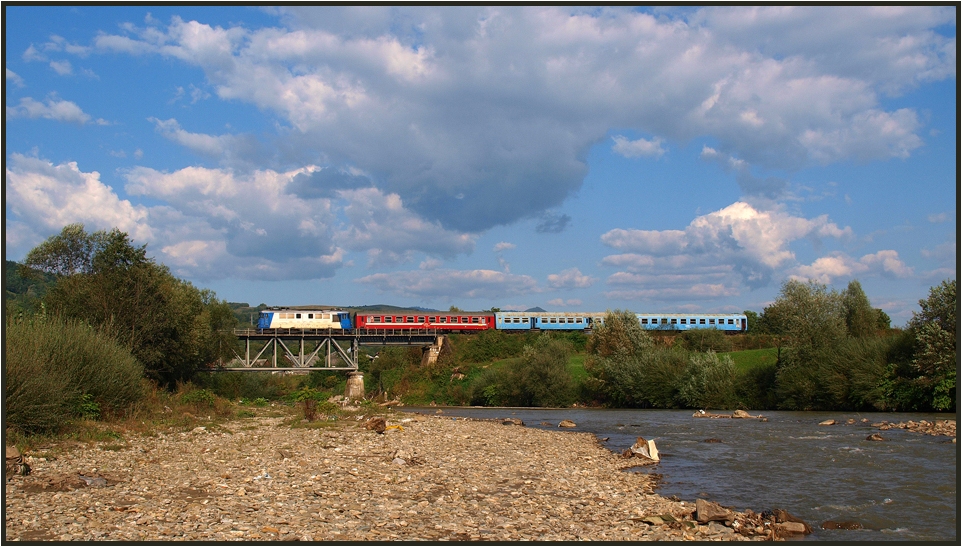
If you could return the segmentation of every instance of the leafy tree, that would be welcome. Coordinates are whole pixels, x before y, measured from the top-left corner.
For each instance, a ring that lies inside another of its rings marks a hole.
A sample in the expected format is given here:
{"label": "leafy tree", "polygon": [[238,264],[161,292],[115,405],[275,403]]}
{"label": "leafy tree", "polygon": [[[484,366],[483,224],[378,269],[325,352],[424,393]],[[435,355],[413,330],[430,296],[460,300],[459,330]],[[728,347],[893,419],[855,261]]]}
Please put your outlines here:
{"label": "leafy tree", "polygon": [[567,366],[570,355],[570,349],[564,341],[554,339],[547,334],[537,337],[535,343],[524,348],[520,362],[510,366],[508,377],[510,383],[506,387],[509,403],[520,406],[564,406],[572,403],[574,383]]}
{"label": "leafy tree", "polygon": [[956,280],[945,280],[939,285],[930,289],[929,297],[919,302],[921,309],[919,313],[914,314],[909,326],[915,334],[916,342],[916,351],[912,362],[916,369],[924,375],[932,390],[932,407],[938,410],[954,409],[956,405],[956,381],[958,361],[957,344],[958,326],[957,319],[958,305]]}
{"label": "leafy tree", "polygon": [[691,353],[688,364],[679,380],[678,399],[689,408],[731,408],[736,402],[735,386],[736,374],[734,364],[729,356],[725,356],[720,359],[714,351],[709,350],[705,353]]}
{"label": "leafy tree", "polygon": [[889,315],[880,308],[876,308],[875,311],[877,316],[876,323],[876,329],[880,331],[888,331],[891,327],[891,319]]}
{"label": "leafy tree", "polygon": [[742,312],[747,317],[747,323],[746,327],[748,333],[762,333],[760,322],[760,317],[758,313],[754,311],[750,310],[746,310]]}
{"label": "leafy tree", "polygon": [[57,281],[44,298],[50,309],[66,317],[80,319],[108,334],[129,350],[143,364],[147,377],[169,387],[190,378],[196,369],[229,355],[234,341],[230,329],[237,323],[228,305],[216,299],[211,291],[202,291],[172,276],[166,267],[147,257],[145,245],[135,246],[127,234],[117,229],[87,233],[80,224],[66,226],[59,235],[52,237],[28,253],[26,265],[57,276]]}
{"label": "leafy tree", "polygon": [[859,338],[876,334],[879,322],[879,314],[871,305],[860,284],[857,280],[852,280],[841,295],[844,318],[848,335],[854,338]]}
{"label": "leafy tree", "polygon": [[824,352],[830,351],[833,346],[845,338],[847,333],[840,294],[834,291],[829,291],[825,285],[810,281],[789,280],[783,286],[779,296],[773,304],[766,308],[764,314],[772,319],[780,334],[785,337],[789,347],[786,351],[780,351],[777,376],[777,388],[781,408],[800,410],[820,408],[825,406],[826,391],[819,375],[818,363]]}
{"label": "leafy tree", "polygon": [[690,351],[701,352],[713,351],[718,352],[724,352],[731,351],[732,347],[732,341],[724,332],[713,328],[700,328],[684,331],[681,335],[681,339],[686,349]]}

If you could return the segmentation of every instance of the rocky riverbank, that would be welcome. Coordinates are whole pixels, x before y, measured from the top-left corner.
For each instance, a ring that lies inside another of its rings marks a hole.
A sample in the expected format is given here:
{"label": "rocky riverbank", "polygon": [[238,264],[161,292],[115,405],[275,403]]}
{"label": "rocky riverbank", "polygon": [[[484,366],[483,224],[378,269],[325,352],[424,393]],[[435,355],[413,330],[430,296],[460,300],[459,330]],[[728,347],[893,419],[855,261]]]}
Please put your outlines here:
{"label": "rocky riverbank", "polygon": [[383,433],[363,427],[370,415],[313,424],[293,424],[287,415],[249,417],[186,431],[173,431],[88,445],[46,447],[24,456],[32,471],[29,476],[7,475],[5,483],[6,511],[5,540],[46,541],[116,541],[305,540],[310,541],[469,540],[622,541],[771,539],[773,526],[788,535],[791,522],[779,528],[778,517],[731,512],[710,503],[667,499],[654,493],[654,477],[625,469],[640,463],[609,452],[589,433],[532,429],[508,423],[389,413]]}

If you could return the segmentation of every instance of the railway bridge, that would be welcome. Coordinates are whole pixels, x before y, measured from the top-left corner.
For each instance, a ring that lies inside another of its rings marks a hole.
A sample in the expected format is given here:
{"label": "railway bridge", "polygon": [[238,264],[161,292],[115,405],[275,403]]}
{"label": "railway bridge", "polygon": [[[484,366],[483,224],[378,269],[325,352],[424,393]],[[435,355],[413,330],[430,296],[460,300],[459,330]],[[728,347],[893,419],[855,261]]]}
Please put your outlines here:
{"label": "railway bridge", "polygon": [[[235,350],[235,358],[232,362],[241,365],[218,367],[217,371],[269,371],[273,372],[317,370],[334,371],[358,371],[357,355],[360,346],[409,346],[438,347],[441,334],[435,329],[404,328],[400,329],[303,329],[293,328],[259,329],[234,329],[234,333],[244,344],[244,355],[239,355]],[[252,354],[251,342],[264,344]]]}

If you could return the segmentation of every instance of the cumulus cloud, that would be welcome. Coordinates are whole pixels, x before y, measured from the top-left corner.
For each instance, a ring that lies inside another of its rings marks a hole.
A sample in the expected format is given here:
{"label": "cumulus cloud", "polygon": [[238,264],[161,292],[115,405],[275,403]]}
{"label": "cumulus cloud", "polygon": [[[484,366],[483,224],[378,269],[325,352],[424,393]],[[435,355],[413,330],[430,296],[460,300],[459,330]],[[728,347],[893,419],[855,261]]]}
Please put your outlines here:
{"label": "cumulus cloud", "polygon": [[551,306],[562,307],[572,307],[581,306],[583,303],[583,301],[579,299],[565,299],[558,298],[547,301],[547,304]]}
{"label": "cumulus cloud", "polygon": [[[91,116],[86,113],[76,104],[70,101],[59,100],[54,97],[48,98],[44,104],[29,97],[22,97],[18,106],[13,107],[7,106],[6,113],[8,118],[44,118],[62,122],[75,123],[82,125],[91,121]],[[106,126],[106,121],[98,118],[95,123]]]}
{"label": "cumulus cloud", "polygon": [[148,222],[148,208],[117,197],[115,191],[103,182],[99,172],[82,172],[74,161],[56,165],[44,159],[13,153],[6,168],[6,203],[15,217],[14,221],[18,226],[16,240],[6,242],[15,246],[28,245],[24,251],[40,242],[48,234],[59,232],[62,227],[71,223],[81,222],[93,229],[109,229],[115,227],[127,232],[135,239],[143,241],[152,239],[154,234]]}
{"label": "cumulus cloud", "polygon": [[563,271],[558,274],[550,274],[547,278],[549,287],[556,289],[563,289],[586,288],[594,284],[596,279],[590,276],[582,274],[578,268],[571,268]]}
{"label": "cumulus cloud", "polygon": [[753,289],[768,285],[777,272],[795,265],[795,256],[789,245],[796,240],[825,238],[850,239],[853,233],[849,227],[840,228],[825,215],[810,219],[793,216],[780,209],[760,210],[744,202],[736,202],[728,207],[696,218],[683,230],[661,230],[614,229],[602,235],[601,242],[624,253],[606,256],[601,263],[623,270],[609,276],[606,283],[611,286],[626,287],[605,293],[622,298],[656,298],[656,293],[664,291],[658,299],[668,299],[683,296],[710,298],[736,295],[743,284]]}
{"label": "cumulus cloud", "polygon": [[371,188],[337,190],[334,197],[300,196],[291,190],[300,178],[323,170],[315,165],[288,171],[259,170],[245,173],[230,170],[190,167],[169,173],[143,167],[123,171],[127,195],[147,197],[160,204],[148,207],[122,199],[94,172],[83,172],[75,162],[56,165],[46,160],[14,154],[7,168],[7,204],[13,214],[7,225],[16,226],[7,244],[34,245],[70,222],[83,222],[93,228],[119,228],[163,255],[158,257],[179,275],[199,279],[237,278],[254,279],[306,279],[330,277],[343,265],[346,250],[367,251],[373,262],[398,262],[412,259],[415,252],[445,258],[473,251],[475,236],[445,230],[436,221],[426,221],[405,208],[399,197]]}
{"label": "cumulus cloud", "polygon": [[[837,7],[705,8],[649,14],[618,7],[587,10],[564,7],[407,6],[387,8],[325,7],[277,8],[284,25],[267,28],[223,27],[175,18],[168,24],[127,25],[121,33],[98,35],[93,44],[99,51],[163,55],[201,68],[219,99],[246,102],[277,115],[291,127],[282,150],[304,150],[365,171],[384,194],[397,194],[411,211],[450,230],[473,232],[539,215],[556,207],[580,187],[586,172],[586,152],[616,127],[660,136],[652,140],[615,137],[615,151],[630,156],[663,154],[666,142],[710,135],[719,154],[762,168],[795,168],[850,159],[906,158],[921,146],[919,115],[912,109],[885,110],[878,97],[955,75],[955,39],[933,30],[954,21],[953,10],[936,7]],[[785,181],[752,177],[748,168],[739,171],[746,195],[779,196]],[[563,231],[570,218],[556,215],[542,219],[538,232]],[[45,55],[31,46],[24,58]]]}
{"label": "cumulus cloud", "polygon": [[623,136],[619,135],[612,138],[616,142],[611,150],[627,158],[633,158],[650,156],[659,157],[663,155],[665,151],[662,139],[656,138],[649,140],[643,138],[632,141]]}
{"label": "cumulus cloud", "polygon": [[448,300],[459,298],[473,299],[477,298],[492,299],[530,294],[537,291],[537,281],[528,275],[514,275],[498,271],[481,269],[470,270],[435,269],[372,274],[356,280],[356,282],[373,286],[383,292],[406,298],[415,298],[423,301]]}
{"label": "cumulus cloud", "polygon": [[791,277],[797,279],[812,279],[822,283],[828,284],[836,279],[863,275],[880,274],[892,277],[902,278],[911,277],[914,272],[899,257],[897,252],[893,250],[885,250],[872,254],[865,255],[857,260],[841,252],[836,252],[824,257],[820,257],[811,264],[797,267]]}
{"label": "cumulus cloud", "polygon": [[506,242],[499,242],[494,246],[493,251],[497,253],[506,250],[516,249],[516,245],[512,243]]}
{"label": "cumulus cloud", "polygon": [[347,202],[344,211],[350,223],[350,228],[336,235],[336,240],[347,249],[368,252],[372,264],[394,264],[411,261],[416,251],[443,258],[452,258],[459,254],[472,252],[475,244],[475,236],[444,229],[438,222],[427,221],[406,208],[398,194],[386,194],[375,188],[363,188],[354,190],[341,190],[337,192],[339,197]]}

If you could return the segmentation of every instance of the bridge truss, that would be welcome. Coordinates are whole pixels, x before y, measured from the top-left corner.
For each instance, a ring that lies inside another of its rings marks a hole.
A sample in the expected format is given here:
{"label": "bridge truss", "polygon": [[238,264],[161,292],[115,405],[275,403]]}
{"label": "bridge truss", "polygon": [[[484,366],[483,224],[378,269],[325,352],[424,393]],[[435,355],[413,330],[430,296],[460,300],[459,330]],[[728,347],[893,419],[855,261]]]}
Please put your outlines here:
{"label": "bridge truss", "polygon": [[[235,351],[235,358],[231,363],[241,365],[219,367],[214,371],[310,371],[314,370],[335,371],[358,371],[357,357],[359,346],[436,346],[438,333],[435,329],[238,329],[233,332],[244,344],[244,356]],[[256,343],[263,341],[264,345],[252,355],[251,341]]]}

